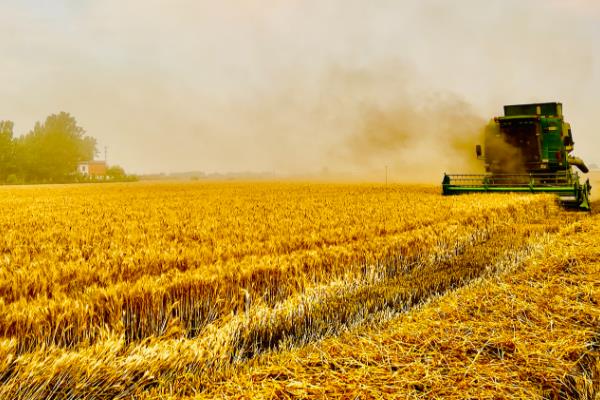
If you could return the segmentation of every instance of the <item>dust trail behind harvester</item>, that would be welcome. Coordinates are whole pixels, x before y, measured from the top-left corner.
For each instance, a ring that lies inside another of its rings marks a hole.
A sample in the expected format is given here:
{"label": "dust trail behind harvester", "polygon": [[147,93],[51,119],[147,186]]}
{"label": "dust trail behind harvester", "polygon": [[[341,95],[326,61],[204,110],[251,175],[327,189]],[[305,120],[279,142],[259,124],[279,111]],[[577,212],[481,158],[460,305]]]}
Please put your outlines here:
{"label": "dust trail behind harvester", "polygon": [[590,182],[592,186],[591,197],[591,201],[600,201],[600,171],[596,170],[598,171],[591,171],[589,175]]}
{"label": "dust trail behind harvester", "polygon": [[[367,91],[372,97],[361,96],[355,99],[354,103],[347,104],[346,116],[352,123],[346,130],[340,141],[330,152],[336,168],[349,171],[358,179],[380,180],[387,165],[392,181],[415,182],[438,182],[443,172],[460,171],[479,173],[483,172],[483,163],[476,159],[475,145],[482,143],[486,119],[478,114],[468,103],[457,96],[447,93],[441,94],[411,87],[386,87],[379,93],[371,87]],[[337,88],[343,92],[347,89],[346,96],[353,93],[353,89]],[[393,96],[383,90],[393,91]],[[410,82],[409,76],[403,82]]]}

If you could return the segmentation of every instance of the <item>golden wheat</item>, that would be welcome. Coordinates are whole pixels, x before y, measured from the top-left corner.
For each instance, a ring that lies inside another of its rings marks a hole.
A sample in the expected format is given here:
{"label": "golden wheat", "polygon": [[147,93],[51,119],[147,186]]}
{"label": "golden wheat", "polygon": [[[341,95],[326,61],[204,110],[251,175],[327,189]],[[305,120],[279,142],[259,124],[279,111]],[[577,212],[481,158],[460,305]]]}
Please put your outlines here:
{"label": "golden wheat", "polygon": [[110,398],[140,394],[157,384],[162,397],[175,382],[183,388],[193,384],[196,390],[210,390],[212,383],[231,375],[231,370],[262,353],[294,347],[342,332],[360,324],[387,320],[435,296],[516,265],[531,253],[539,240],[580,215],[560,213],[550,196],[478,195],[463,197],[441,197],[437,189],[427,186],[239,183],[235,184],[174,184],[170,183],[1,189],[0,206],[9,212],[0,215],[0,306],[0,356],[8,361],[0,365],[0,395],[9,398]]}

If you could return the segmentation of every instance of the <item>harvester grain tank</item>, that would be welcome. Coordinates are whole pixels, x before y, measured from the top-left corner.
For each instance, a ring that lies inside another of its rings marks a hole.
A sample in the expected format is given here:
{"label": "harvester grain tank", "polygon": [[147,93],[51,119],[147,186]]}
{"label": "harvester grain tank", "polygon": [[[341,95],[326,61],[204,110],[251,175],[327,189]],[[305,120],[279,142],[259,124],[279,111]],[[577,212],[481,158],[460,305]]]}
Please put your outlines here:
{"label": "harvester grain tank", "polygon": [[504,116],[496,117],[486,127],[483,147],[476,145],[476,157],[485,162],[485,174],[445,174],[442,185],[444,195],[478,192],[539,192],[556,193],[564,206],[590,210],[590,195],[591,187],[589,179],[582,183],[577,172],[572,170],[573,165],[586,174],[589,170],[582,159],[571,155],[574,144],[570,124],[564,121],[561,103],[535,103],[504,106]]}

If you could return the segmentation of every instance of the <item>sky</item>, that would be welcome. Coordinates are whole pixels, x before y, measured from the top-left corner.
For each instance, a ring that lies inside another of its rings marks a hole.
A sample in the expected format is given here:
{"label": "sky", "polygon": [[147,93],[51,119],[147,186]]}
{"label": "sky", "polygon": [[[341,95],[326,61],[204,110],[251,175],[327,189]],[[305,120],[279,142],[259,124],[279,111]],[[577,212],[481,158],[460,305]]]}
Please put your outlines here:
{"label": "sky", "polygon": [[436,179],[444,172],[476,171],[473,148],[487,119],[502,113],[502,104],[560,100],[573,130],[576,154],[588,162],[600,164],[600,132],[595,121],[600,103],[600,2],[593,0],[324,0],[97,0],[0,0],[0,118],[15,121],[15,135],[24,134],[51,113],[70,112],[88,134],[98,139],[101,159],[106,146],[109,164],[119,164],[132,174],[185,171],[226,172],[246,171],[303,174],[331,171],[377,177],[387,165],[393,179]]}

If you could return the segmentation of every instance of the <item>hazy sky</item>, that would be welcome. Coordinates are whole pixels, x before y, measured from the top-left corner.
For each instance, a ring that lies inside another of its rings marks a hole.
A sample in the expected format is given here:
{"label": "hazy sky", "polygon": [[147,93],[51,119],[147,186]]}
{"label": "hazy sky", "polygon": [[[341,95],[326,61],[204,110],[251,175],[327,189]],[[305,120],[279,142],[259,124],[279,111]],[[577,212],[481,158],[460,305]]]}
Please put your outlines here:
{"label": "hazy sky", "polygon": [[[0,0],[0,119],[13,119],[17,135],[25,133],[49,114],[65,110],[75,116],[88,133],[98,139],[101,148],[108,147],[108,161],[136,173],[184,171],[188,170],[305,172],[329,170],[375,169],[389,163],[399,179],[406,164],[418,169],[429,164],[431,174],[467,166],[445,148],[460,149],[462,129],[467,139],[489,118],[502,112],[502,104],[536,101],[561,101],[574,132],[576,153],[589,162],[600,163],[600,130],[596,121],[600,104],[600,2],[593,0],[373,0],[212,0]],[[464,158],[474,157],[469,140]]]}

